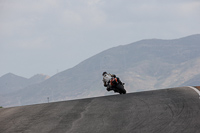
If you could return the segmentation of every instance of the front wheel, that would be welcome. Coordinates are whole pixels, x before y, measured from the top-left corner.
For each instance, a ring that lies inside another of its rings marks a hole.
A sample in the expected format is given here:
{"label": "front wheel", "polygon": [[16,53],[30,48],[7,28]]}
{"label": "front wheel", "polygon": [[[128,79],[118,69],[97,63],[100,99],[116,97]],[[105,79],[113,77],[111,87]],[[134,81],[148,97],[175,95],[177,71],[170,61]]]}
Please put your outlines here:
{"label": "front wheel", "polygon": [[126,94],[126,90],[125,90],[123,85],[119,84],[116,86],[118,92],[121,94]]}

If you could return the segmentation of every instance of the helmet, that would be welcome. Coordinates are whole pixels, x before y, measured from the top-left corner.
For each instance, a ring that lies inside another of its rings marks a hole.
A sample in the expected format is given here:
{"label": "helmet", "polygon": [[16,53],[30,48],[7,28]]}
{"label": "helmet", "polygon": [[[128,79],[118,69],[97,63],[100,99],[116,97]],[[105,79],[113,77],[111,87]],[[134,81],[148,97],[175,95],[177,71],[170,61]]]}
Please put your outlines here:
{"label": "helmet", "polygon": [[107,72],[103,72],[102,76],[105,76],[103,75],[107,74]]}

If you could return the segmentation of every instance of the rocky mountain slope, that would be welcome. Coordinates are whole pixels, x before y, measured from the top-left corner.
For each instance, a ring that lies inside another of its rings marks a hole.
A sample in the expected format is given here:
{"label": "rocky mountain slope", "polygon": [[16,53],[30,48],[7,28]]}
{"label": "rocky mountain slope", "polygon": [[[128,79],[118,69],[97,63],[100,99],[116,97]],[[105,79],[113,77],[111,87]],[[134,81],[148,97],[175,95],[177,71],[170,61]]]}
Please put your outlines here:
{"label": "rocky mountain slope", "polygon": [[133,43],[112,48],[102,52],[84,61],[72,68],[59,73],[44,81],[35,85],[29,86],[14,93],[2,96],[0,105],[5,106],[12,106],[46,102],[48,97],[52,101],[64,100],[98,96],[113,94],[113,92],[106,92],[106,91],[102,84],[102,77],[101,75],[103,71],[114,73],[121,78],[122,81],[126,83],[125,86],[128,92],[135,92],[163,88],[176,87],[184,85],[193,85],[193,81],[196,80],[196,86],[198,83],[198,78],[200,74],[200,34],[199,34],[177,39],[171,40],[151,39],[143,40]]}

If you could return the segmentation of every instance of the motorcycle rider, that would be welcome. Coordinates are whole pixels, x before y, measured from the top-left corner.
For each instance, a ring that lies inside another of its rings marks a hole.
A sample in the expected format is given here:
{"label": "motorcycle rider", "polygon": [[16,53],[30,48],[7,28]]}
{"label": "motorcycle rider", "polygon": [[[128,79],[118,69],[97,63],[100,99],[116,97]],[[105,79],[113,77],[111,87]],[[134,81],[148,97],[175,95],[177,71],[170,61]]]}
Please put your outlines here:
{"label": "motorcycle rider", "polygon": [[116,92],[118,92],[114,89],[117,89],[114,87],[118,84],[124,85],[124,83],[122,83],[118,77],[117,78],[115,74],[108,74],[107,72],[103,72],[102,76],[103,76],[104,87],[107,87],[107,91],[114,90]]}

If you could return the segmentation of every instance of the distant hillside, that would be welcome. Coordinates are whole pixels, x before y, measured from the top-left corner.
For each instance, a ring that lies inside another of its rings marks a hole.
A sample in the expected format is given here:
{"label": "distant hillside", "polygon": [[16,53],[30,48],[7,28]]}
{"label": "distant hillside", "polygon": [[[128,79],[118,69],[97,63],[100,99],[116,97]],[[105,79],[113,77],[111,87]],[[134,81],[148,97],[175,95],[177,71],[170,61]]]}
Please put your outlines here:
{"label": "distant hillside", "polygon": [[1,77],[0,78],[0,94],[3,94],[15,91],[22,89],[27,86],[27,81],[28,79],[15,75],[11,73],[9,73]]}
{"label": "distant hillside", "polygon": [[9,74],[6,74],[1,77],[0,78],[0,95],[6,94],[18,91],[25,88],[25,87],[35,84],[37,84],[44,81],[45,80],[49,78],[48,76],[40,74],[35,75],[29,79],[19,76],[16,75],[11,73],[7,73]]}
{"label": "distant hillside", "polygon": [[29,79],[28,80],[29,85],[31,85],[43,82],[44,81],[49,78],[51,78],[49,76],[42,74],[37,74],[35,75]]}
{"label": "distant hillside", "polygon": [[170,40],[152,39],[143,40],[126,45],[122,45],[117,47],[111,48],[89,58],[72,68],[59,73],[44,81],[38,84],[26,87],[26,88],[14,93],[1,97],[3,106],[7,105],[11,106],[46,102],[48,96],[51,102],[52,101],[81,98],[114,94],[113,92],[106,92],[106,91],[102,84],[102,77],[101,75],[103,71],[114,73],[121,78],[122,81],[126,83],[125,86],[128,92],[133,92],[163,88],[177,87],[183,85],[192,85],[192,80],[200,74],[200,34],[197,34],[182,38]]}

